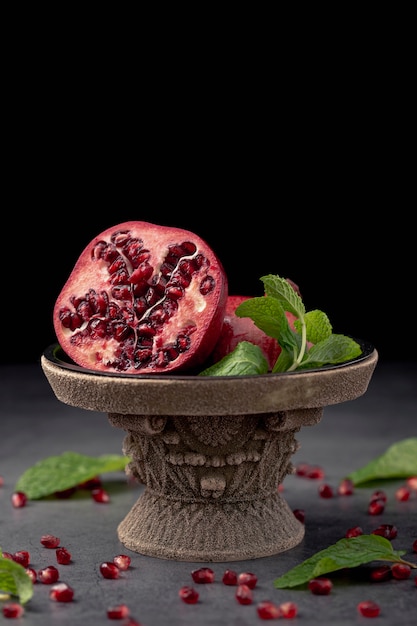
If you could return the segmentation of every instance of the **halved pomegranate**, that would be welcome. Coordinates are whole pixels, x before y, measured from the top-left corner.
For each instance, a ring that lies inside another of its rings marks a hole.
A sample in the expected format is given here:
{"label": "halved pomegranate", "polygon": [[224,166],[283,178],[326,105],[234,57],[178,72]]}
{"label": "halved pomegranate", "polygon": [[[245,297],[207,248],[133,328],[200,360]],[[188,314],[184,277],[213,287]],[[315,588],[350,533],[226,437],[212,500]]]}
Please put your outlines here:
{"label": "halved pomegranate", "polygon": [[77,364],[85,368],[115,373],[142,374],[184,371],[202,364],[213,350],[222,326],[228,292],[227,277],[220,261],[207,243],[198,236],[186,230],[138,221],[132,221],[119,224],[106,230],[93,239],[82,252],[56,301],[53,314],[53,322],[58,341],[65,353]]}

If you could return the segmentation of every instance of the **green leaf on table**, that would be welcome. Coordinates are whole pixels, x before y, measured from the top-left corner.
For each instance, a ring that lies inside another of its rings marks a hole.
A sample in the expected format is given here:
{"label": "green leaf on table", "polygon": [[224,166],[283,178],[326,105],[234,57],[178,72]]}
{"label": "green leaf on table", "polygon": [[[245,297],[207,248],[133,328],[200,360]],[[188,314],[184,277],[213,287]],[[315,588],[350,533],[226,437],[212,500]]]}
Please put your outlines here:
{"label": "green leaf on table", "polygon": [[326,364],[339,364],[360,356],[362,351],[358,343],[349,337],[338,334],[332,334],[325,339],[313,345],[306,354],[299,368],[305,368],[320,367]]}
{"label": "green leaf on table", "polygon": [[253,344],[247,341],[243,341],[237,344],[235,349],[216,363],[199,373],[200,376],[238,376],[264,374],[268,373],[268,363],[260,347]]}
{"label": "green leaf on table", "polygon": [[401,557],[407,551],[394,551],[389,540],[379,535],[362,535],[351,538],[344,538],[327,548],[318,552],[274,581],[275,588],[285,588],[299,586],[314,578],[342,569],[356,567],[377,560],[406,563],[412,567],[417,567],[417,565],[404,561]]}
{"label": "green leaf on table", "polygon": [[16,483],[15,490],[24,492],[29,499],[33,500],[42,498],[74,487],[103,473],[124,470],[129,461],[128,457],[117,455],[102,455],[98,457],[88,456],[69,451],[57,456],[51,456],[39,461],[33,466],[25,471]]}
{"label": "green leaf on table", "polygon": [[0,549],[0,591],[11,595],[18,596],[21,604],[25,604],[33,595],[33,583],[27,574],[25,569],[23,566],[9,558],[4,558]]}
{"label": "green leaf on table", "polygon": [[417,437],[402,440],[393,444],[381,455],[377,457],[361,468],[347,475],[353,482],[355,486],[365,486],[366,484],[381,480],[403,479],[408,477],[417,476]]}

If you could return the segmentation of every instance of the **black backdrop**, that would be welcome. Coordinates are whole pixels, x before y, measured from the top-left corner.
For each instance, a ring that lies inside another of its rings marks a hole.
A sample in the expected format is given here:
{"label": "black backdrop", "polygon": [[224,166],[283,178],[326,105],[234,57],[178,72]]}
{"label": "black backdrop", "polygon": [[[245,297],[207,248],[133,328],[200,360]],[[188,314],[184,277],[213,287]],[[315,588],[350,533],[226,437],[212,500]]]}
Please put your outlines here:
{"label": "black backdrop", "polygon": [[188,197],[186,202],[173,197],[171,207],[160,209],[158,197],[146,203],[118,201],[117,194],[94,202],[85,198],[72,198],[53,209],[49,198],[49,210],[33,209],[27,219],[15,220],[15,226],[4,236],[2,316],[3,338],[2,363],[38,363],[42,351],[55,340],[52,319],[54,301],[82,250],[92,238],[108,227],[132,219],[185,228],[194,232],[207,241],[222,261],[229,279],[229,292],[233,294],[262,295],[261,275],[274,273],[292,279],[299,285],[307,310],[318,308],[328,313],[334,332],[348,334],[373,343],[383,360],[415,359],[412,305],[414,282],[411,224],[390,208],[387,212],[362,208],[354,210],[349,202],[340,202],[337,210],[326,197],[324,212],[318,205],[299,207],[296,202],[277,202],[258,191],[249,197],[240,192],[235,198],[207,197],[206,201]]}

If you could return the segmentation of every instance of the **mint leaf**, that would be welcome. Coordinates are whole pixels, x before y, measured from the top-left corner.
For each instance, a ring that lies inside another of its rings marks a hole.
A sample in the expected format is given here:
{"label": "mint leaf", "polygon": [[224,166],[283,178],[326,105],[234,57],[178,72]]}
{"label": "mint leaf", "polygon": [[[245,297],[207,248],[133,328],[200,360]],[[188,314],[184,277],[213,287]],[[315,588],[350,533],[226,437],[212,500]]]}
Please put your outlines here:
{"label": "mint leaf", "polygon": [[[329,318],[323,311],[318,310],[314,310],[306,313],[304,318],[306,325],[307,340],[312,343],[316,344],[330,337],[332,333],[332,327]],[[295,323],[296,329],[299,323],[297,319]]]}
{"label": "mint leaf", "polygon": [[377,560],[405,563],[416,569],[417,565],[404,561],[401,557],[407,551],[394,551],[389,540],[381,536],[372,534],[349,538],[344,538],[327,548],[318,552],[313,556],[275,580],[274,584],[275,588],[285,588],[299,586],[316,577],[345,568],[351,568]]}
{"label": "mint leaf", "polygon": [[24,567],[11,559],[3,557],[0,549],[0,591],[13,595],[18,596],[21,604],[25,604],[33,595],[33,584],[26,572]]}
{"label": "mint leaf", "polygon": [[361,353],[361,349],[358,343],[352,339],[344,335],[332,334],[324,340],[312,346],[306,354],[300,366],[301,368],[310,367],[320,367],[326,364],[339,364],[351,359],[358,357]]}
{"label": "mint leaf", "polygon": [[349,474],[349,478],[353,481],[354,485],[366,486],[364,485],[373,481],[391,479],[401,479],[411,477],[417,475],[417,438],[408,438],[393,444],[381,455],[376,458],[363,467]]}
{"label": "mint leaf", "polygon": [[276,298],[266,296],[249,299],[243,302],[236,308],[235,313],[238,317],[250,317],[257,327],[259,328],[269,336],[278,340],[283,347],[287,347],[290,350],[297,346],[293,331],[290,329],[284,308]]}
{"label": "mint leaf", "polygon": [[303,318],[305,313],[305,308],[301,298],[296,292],[287,280],[276,275],[267,275],[260,278],[264,285],[265,294],[275,298],[280,302],[285,310],[293,313],[296,317]]}
{"label": "mint leaf", "polygon": [[237,345],[235,349],[224,357],[218,362],[198,374],[201,376],[238,376],[262,374],[268,373],[268,363],[260,347],[251,343],[246,341],[242,341]]}
{"label": "mint leaf", "polygon": [[18,480],[15,487],[16,491],[23,491],[29,499],[35,500],[51,495],[58,491],[63,491],[103,473],[124,470],[130,459],[120,455],[103,455],[99,457],[92,457],[72,452],[65,452],[58,456],[51,456],[40,461],[26,471]]}

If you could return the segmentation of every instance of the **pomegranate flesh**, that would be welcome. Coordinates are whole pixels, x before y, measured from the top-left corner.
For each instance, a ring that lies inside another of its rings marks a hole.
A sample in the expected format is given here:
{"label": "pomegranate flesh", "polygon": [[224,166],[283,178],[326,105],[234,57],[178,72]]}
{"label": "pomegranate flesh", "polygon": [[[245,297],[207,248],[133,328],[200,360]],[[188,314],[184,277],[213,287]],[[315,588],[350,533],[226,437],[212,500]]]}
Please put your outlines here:
{"label": "pomegranate flesh", "polygon": [[93,239],[82,252],[55,303],[53,317],[55,332],[61,348],[76,364],[89,369],[113,373],[143,374],[187,371],[204,363],[212,351],[221,331],[228,293],[227,277],[220,261],[205,241],[190,231],[138,221],[129,221],[109,228]]}

